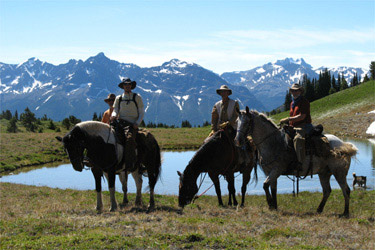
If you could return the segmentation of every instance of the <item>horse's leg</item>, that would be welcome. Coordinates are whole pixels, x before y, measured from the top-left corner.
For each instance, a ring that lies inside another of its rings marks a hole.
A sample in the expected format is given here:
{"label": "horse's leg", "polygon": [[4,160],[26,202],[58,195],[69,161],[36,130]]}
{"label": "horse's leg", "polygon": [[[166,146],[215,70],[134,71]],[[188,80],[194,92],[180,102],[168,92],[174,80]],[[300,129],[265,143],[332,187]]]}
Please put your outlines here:
{"label": "horse's leg", "polygon": [[137,169],[136,171],[132,172],[132,175],[135,181],[137,191],[136,192],[136,196],[135,205],[137,206],[141,206],[143,205],[142,200],[142,192],[141,194],[143,181],[142,177],[142,173],[141,175]]}
{"label": "horse's leg", "polygon": [[276,181],[271,183],[271,191],[273,204],[272,204],[274,209],[277,210],[277,178]]}
{"label": "horse's leg", "polygon": [[[273,169],[267,177],[265,181],[264,180],[263,189],[265,190],[267,202],[268,204],[270,209],[277,209],[277,178],[280,176],[282,169],[280,169],[276,167],[276,168]],[[270,194],[269,189],[271,185],[271,189],[272,195]]]}
{"label": "horse's leg", "polygon": [[235,189],[234,178],[234,174],[232,173],[226,176],[227,178],[228,185],[229,197],[228,206],[232,206],[232,197],[233,199],[233,205],[236,206],[238,205],[238,203],[235,196]]}
{"label": "horse's leg", "polygon": [[91,170],[95,179],[95,184],[97,196],[97,202],[96,209],[97,213],[101,213],[103,208],[102,196],[101,189],[101,179],[103,172],[99,169],[95,168],[91,168]]}
{"label": "horse's leg", "polygon": [[128,177],[128,173],[126,171],[122,171],[119,176],[119,178],[122,184],[123,196],[123,201],[120,205],[120,208],[122,208],[126,206],[129,203],[127,195],[127,187]]}
{"label": "horse's leg", "polygon": [[117,204],[115,196],[115,180],[116,176],[115,174],[115,170],[113,169],[114,170],[109,170],[108,175],[108,182],[110,197],[111,206],[110,209],[111,212],[115,211],[117,208]]}
{"label": "horse's leg", "polygon": [[251,178],[251,168],[246,167],[245,171],[243,173],[243,181],[241,189],[242,196],[241,207],[244,207],[245,200],[245,196],[247,188],[247,186]]}
{"label": "horse's leg", "polygon": [[217,194],[219,206],[223,206],[222,198],[221,195],[220,182],[218,176],[219,175],[211,174],[209,172],[209,176],[214,184],[216,193]]}
{"label": "horse's leg", "polygon": [[320,173],[319,176],[320,181],[323,191],[323,197],[321,201],[317,210],[318,214],[319,213],[323,212],[324,207],[328,198],[330,195],[331,191],[330,180],[331,174],[328,169],[324,173]]}
{"label": "horse's leg", "polygon": [[342,190],[344,196],[345,202],[345,206],[344,213],[340,216],[348,217],[349,215],[349,211],[350,193],[350,189],[347,183],[346,179],[347,171],[343,171],[345,170],[341,168],[340,169],[336,169],[341,171],[334,171],[333,174],[334,175],[336,180],[340,186]]}

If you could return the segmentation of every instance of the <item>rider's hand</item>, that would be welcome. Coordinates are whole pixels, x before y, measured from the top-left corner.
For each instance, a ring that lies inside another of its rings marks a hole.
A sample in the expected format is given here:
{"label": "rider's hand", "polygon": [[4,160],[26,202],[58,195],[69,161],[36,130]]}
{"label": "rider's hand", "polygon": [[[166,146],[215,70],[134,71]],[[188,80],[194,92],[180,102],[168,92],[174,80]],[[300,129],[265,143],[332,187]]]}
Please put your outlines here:
{"label": "rider's hand", "polygon": [[117,118],[115,116],[111,116],[110,118],[110,122],[112,122]]}
{"label": "rider's hand", "polygon": [[280,124],[288,124],[289,122],[289,118],[287,117],[288,118],[284,118],[280,120]]}

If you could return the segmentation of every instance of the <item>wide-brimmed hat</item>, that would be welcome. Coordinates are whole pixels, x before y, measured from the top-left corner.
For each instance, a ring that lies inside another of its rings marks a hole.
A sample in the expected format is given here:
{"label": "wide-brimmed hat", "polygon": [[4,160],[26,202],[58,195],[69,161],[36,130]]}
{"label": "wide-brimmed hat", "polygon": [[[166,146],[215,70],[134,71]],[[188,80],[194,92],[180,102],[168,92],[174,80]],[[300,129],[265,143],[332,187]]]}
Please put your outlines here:
{"label": "wide-brimmed hat", "polygon": [[126,83],[131,83],[131,89],[134,89],[136,86],[136,81],[131,81],[130,78],[125,78],[118,84],[118,88],[119,86],[122,90],[123,89],[123,85]]}
{"label": "wide-brimmed hat", "polygon": [[304,89],[300,84],[296,83],[292,84],[292,86],[288,89],[291,90],[299,90],[303,92],[304,90]]}
{"label": "wide-brimmed hat", "polygon": [[229,86],[225,85],[223,85],[218,89],[216,90],[217,94],[219,94],[220,96],[221,91],[229,91],[229,95],[233,94],[232,93],[232,90],[227,87]]}
{"label": "wide-brimmed hat", "polygon": [[107,103],[110,101],[114,101],[116,98],[115,94],[111,93],[110,93],[106,99],[103,100]]}

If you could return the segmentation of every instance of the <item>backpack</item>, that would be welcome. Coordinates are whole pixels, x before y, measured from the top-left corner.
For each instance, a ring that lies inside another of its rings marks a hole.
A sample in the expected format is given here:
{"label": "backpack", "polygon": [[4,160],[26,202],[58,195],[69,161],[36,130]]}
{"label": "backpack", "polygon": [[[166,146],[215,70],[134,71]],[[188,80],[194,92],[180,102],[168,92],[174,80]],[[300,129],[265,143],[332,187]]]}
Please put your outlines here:
{"label": "backpack", "polygon": [[135,102],[136,95],[137,97],[137,93],[133,93],[133,98],[129,100],[124,100],[122,99],[122,95],[120,96],[119,101],[119,107],[118,112],[120,111],[121,105],[120,105],[122,101],[126,101],[127,103],[127,104],[131,101],[133,101],[135,104],[137,110],[138,116],[139,114],[138,109],[138,105],[136,101]]}

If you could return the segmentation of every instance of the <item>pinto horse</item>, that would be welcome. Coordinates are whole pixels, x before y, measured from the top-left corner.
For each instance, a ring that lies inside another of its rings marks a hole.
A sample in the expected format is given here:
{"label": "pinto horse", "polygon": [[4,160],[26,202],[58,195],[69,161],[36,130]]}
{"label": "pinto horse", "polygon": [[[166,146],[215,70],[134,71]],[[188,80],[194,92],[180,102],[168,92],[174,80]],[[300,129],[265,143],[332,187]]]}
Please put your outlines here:
{"label": "pinto horse", "polygon": [[[260,165],[262,169],[267,177],[262,188],[265,190],[267,202],[270,209],[277,209],[277,180],[279,176],[288,174],[299,175],[298,171],[290,171],[290,167],[296,160],[296,153],[288,148],[288,143],[285,139],[285,133],[277,128],[275,124],[263,114],[256,111],[250,111],[247,106],[245,111],[241,111],[238,120],[238,127],[235,142],[239,147],[245,140],[245,136],[251,135],[259,153]],[[356,153],[358,149],[351,143],[341,141],[340,139],[333,135],[325,135],[329,141],[329,144],[331,149],[328,157],[312,156],[307,156],[300,172],[301,176],[305,176],[309,174],[318,174],[323,191],[323,198],[317,210],[318,214],[322,212],[326,202],[331,192],[330,181],[331,174],[335,177],[342,190],[345,200],[345,207],[343,216],[349,216],[349,204],[350,190],[346,178],[350,165],[351,159]],[[269,188],[272,190],[270,195]]]}
{"label": "pinto horse", "polygon": [[197,183],[197,179],[200,174],[206,171],[214,184],[220,207],[223,206],[219,179],[219,175],[224,175],[228,183],[229,197],[228,205],[232,205],[232,197],[234,206],[238,204],[235,196],[234,173],[240,171],[243,173],[242,196],[241,206],[244,206],[245,197],[247,185],[250,180],[250,175],[253,168],[256,164],[255,148],[250,145],[247,146],[245,151],[235,147],[233,140],[236,132],[229,124],[223,129],[218,131],[205,141],[205,142],[198,150],[188,164],[183,173],[177,172],[180,177],[179,192],[179,206],[183,208],[187,204],[191,203],[198,191]]}
{"label": "pinto horse", "polygon": [[[99,214],[103,208],[101,189],[101,178],[104,174],[108,181],[110,196],[110,200],[111,204],[110,211],[115,211],[117,208],[117,203],[115,197],[115,175],[118,174],[122,185],[122,189],[124,194],[123,201],[120,205],[120,207],[128,205],[127,190],[128,171],[125,168],[123,157],[123,146],[116,142],[115,134],[112,128],[107,124],[101,122],[91,121],[77,123],[71,131],[66,134],[63,138],[55,137],[63,143],[64,148],[75,170],[81,172],[84,167],[84,161],[89,161],[89,165],[93,174],[95,181],[97,196],[97,204],[96,209]],[[149,181],[150,195],[150,202],[147,210],[151,210],[155,207],[154,200],[154,188],[159,177],[161,169],[161,164],[160,149],[156,140],[150,133],[144,134],[146,145],[139,149],[143,151],[142,156],[138,161],[146,168]],[[142,190],[142,175],[137,168],[132,174],[135,180],[137,191],[135,205],[142,205],[141,188]]]}

